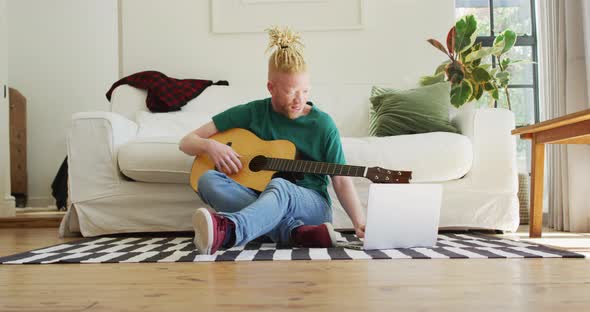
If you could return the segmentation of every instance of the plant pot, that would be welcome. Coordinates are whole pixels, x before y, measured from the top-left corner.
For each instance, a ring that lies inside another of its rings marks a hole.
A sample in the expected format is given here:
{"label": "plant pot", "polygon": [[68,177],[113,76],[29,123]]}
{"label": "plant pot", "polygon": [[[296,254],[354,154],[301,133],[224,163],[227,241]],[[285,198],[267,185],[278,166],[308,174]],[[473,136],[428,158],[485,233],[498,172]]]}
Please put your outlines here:
{"label": "plant pot", "polygon": [[529,218],[530,196],[530,178],[529,173],[518,173],[519,188],[518,190],[519,208],[520,224],[529,224]]}

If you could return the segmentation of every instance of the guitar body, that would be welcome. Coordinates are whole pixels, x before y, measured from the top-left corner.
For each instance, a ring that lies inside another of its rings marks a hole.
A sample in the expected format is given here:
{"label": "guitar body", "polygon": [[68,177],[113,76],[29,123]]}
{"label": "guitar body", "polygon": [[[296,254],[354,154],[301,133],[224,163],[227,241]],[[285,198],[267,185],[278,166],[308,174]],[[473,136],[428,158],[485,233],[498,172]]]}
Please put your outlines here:
{"label": "guitar body", "polygon": [[[242,185],[258,191],[263,191],[272,178],[276,171],[262,170],[255,172],[251,170],[249,166],[250,162],[255,156],[262,155],[267,157],[288,159],[295,160],[296,152],[296,147],[292,142],[285,140],[281,140],[265,141],[259,138],[248,130],[238,128],[234,128],[223,132],[217,133],[209,138],[215,140],[223,144],[229,145],[241,156],[242,170],[236,174],[229,175],[229,177]],[[190,179],[190,184],[194,191],[198,191],[198,182],[200,177],[208,170],[216,170],[215,165],[207,155],[200,155],[196,157],[191,170]]]}

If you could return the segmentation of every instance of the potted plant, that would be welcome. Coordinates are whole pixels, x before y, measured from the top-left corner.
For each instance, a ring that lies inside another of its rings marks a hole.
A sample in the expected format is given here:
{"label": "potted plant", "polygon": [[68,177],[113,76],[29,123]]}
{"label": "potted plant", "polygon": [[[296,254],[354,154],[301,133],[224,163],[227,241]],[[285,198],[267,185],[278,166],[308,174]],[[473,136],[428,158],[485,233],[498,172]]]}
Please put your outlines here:
{"label": "potted plant", "polygon": [[[491,101],[498,100],[500,89],[506,94],[507,107],[511,110],[511,106],[508,86],[510,79],[509,67],[515,64],[529,62],[520,60],[512,60],[504,55],[516,44],[517,35],[511,30],[507,29],[495,38],[492,47],[483,47],[481,43],[475,43],[477,22],[473,15],[468,15],[459,19],[447,34],[446,46],[434,39],[428,39],[429,43],[442,52],[450,58],[436,68],[434,75],[422,77],[420,81],[421,86],[446,81],[451,83],[450,95],[452,104],[457,108],[468,102],[480,99],[485,92],[489,93]],[[518,194],[520,205],[520,214],[521,224],[527,224],[529,220],[528,210],[529,200],[529,174],[520,172],[518,176],[519,184]],[[492,68],[492,64],[486,63],[482,60],[491,55],[495,56],[497,67]]]}
{"label": "potted plant", "polygon": [[[477,25],[477,21],[473,15],[468,15],[459,19],[448,33],[446,40],[446,46],[434,39],[426,40],[433,46],[447,55],[449,59],[442,63],[435,71],[434,75],[421,77],[420,85],[426,85],[446,81],[451,82],[451,103],[457,108],[468,102],[480,99],[486,91],[493,100],[498,100],[500,90],[506,93],[507,107],[511,109],[508,87],[510,76],[508,69],[511,65],[524,62],[520,60],[512,60],[504,55],[516,44],[517,36],[512,30],[507,29],[495,38],[492,47],[483,47],[481,42],[475,44]],[[491,55],[496,57],[497,67],[492,68],[492,64],[486,63],[482,60]]]}

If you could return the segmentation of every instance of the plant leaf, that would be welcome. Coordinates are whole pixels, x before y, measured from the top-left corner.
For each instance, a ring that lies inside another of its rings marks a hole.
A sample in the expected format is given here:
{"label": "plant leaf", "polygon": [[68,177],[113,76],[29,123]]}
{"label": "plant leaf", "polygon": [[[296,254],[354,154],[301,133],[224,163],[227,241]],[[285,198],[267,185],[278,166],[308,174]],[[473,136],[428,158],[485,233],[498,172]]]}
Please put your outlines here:
{"label": "plant leaf", "polygon": [[472,62],[476,60],[481,59],[488,56],[492,53],[492,49],[490,48],[484,48],[477,50],[470,53],[465,57],[465,62]]}
{"label": "plant leaf", "polygon": [[535,64],[537,63],[530,60],[510,60],[509,66],[510,65],[527,64]]}
{"label": "plant leaf", "polygon": [[502,52],[504,49],[506,43],[504,34],[502,33],[503,34],[499,34],[494,40],[492,47],[493,53],[496,56],[498,56],[503,53]]}
{"label": "plant leaf", "polygon": [[451,56],[454,57],[454,51],[456,35],[456,28],[454,27],[452,27],[447,35],[447,48]]}
{"label": "plant leaf", "polygon": [[508,29],[503,32],[503,33],[505,37],[505,45],[503,50],[502,53],[503,54],[510,50],[515,44],[517,39],[517,36],[515,32],[511,30]]}
{"label": "plant leaf", "polygon": [[489,72],[479,66],[472,71],[472,75],[475,82],[480,83],[484,83],[489,81],[492,77]]}
{"label": "plant leaf", "polygon": [[455,84],[459,83],[464,79],[465,75],[465,67],[458,61],[454,61],[446,66],[445,71],[447,75],[448,80],[453,84]]}
{"label": "plant leaf", "polygon": [[483,85],[479,84],[477,84],[476,86],[475,84],[475,88],[473,97],[475,100],[479,100],[483,94],[484,90]]}
{"label": "plant leaf", "polygon": [[512,30],[506,30],[496,37],[493,44],[493,54],[497,57],[507,52],[513,47],[516,42],[517,36]]}
{"label": "plant leaf", "polygon": [[475,96],[478,88],[478,86],[479,85],[475,84],[473,86],[472,84],[473,91],[472,89],[472,93],[470,97],[467,101],[468,102],[475,100]]}
{"label": "plant leaf", "polygon": [[473,91],[471,84],[467,80],[463,80],[461,83],[453,85],[450,92],[451,96],[451,104],[457,108],[466,103],[471,96]]}
{"label": "plant leaf", "polygon": [[421,77],[419,82],[421,86],[425,86],[430,85],[444,81],[445,75],[444,71],[432,76],[425,76]]}
{"label": "plant leaf", "polygon": [[498,44],[498,45],[493,46],[491,50],[492,50],[492,54],[497,57],[501,54],[504,47],[504,43],[503,41],[499,43]]}
{"label": "plant leaf", "polygon": [[499,98],[499,92],[497,87],[495,86],[494,85],[493,89],[489,90],[488,92],[494,100],[498,100]]}
{"label": "plant leaf", "polygon": [[510,58],[506,58],[502,59],[500,63],[502,68],[505,70],[507,69],[507,68],[511,63],[511,62]]}
{"label": "plant leaf", "polygon": [[508,85],[510,78],[510,73],[506,71],[502,71],[504,72],[498,72],[495,77],[497,78],[499,82],[501,87],[505,87]]}
{"label": "plant leaf", "polygon": [[460,53],[469,48],[474,44],[475,40],[475,32],[477,28],[477,21],[473,15],[467,15],[457,21],[455,26],[456,32],[455,47],[455,51]]}
{"label": "plant leaf", "polygon": [[470,54],[475,52],[481,49],[482,45],[482,43],[481,42],[473,45],[469,48],[460,53],[459,52],[460,58],[460,60],[465,63],[466,61],[466,57]]}
{"label": "plant leaf", "polygon": [[445,71],[447,65],[451,63],[451,61],[449,60],[442,63],[436,69],[434,75],[436,75],[440,73]]}
{"label": "plant leaf", "polygon": [[443,45],[438,41],[434,39],[428,39],[427,41],[436,48],[438,49],[451,58],[452,58],[447,51]]}

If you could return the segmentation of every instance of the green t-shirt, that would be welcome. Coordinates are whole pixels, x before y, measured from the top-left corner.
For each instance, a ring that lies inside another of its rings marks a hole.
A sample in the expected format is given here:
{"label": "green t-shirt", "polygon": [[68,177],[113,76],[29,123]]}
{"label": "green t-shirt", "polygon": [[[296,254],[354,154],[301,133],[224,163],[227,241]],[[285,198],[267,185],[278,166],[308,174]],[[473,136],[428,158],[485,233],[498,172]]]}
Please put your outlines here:
{"label": "green t-shirt", "polygon": [[[220,132],[232,128],[245,128],[264,140],[277,140],[281,139],[290,141],[295,145],[300,159],[341,164],[346,164],[337,127],[331,117],[317,108],[312,103],[308,102],[312,107],[308,114],[292,120],[274,111],[271,102],[270,98],[250,102],[246,104],[236,106],[216,115],[212,118],[216,127]],[[295,181],[297,185],[317,191],[331,204],[331,200],[327,191],[328,179],[327,175],[311,174],[304,174],[303,179]]]}

